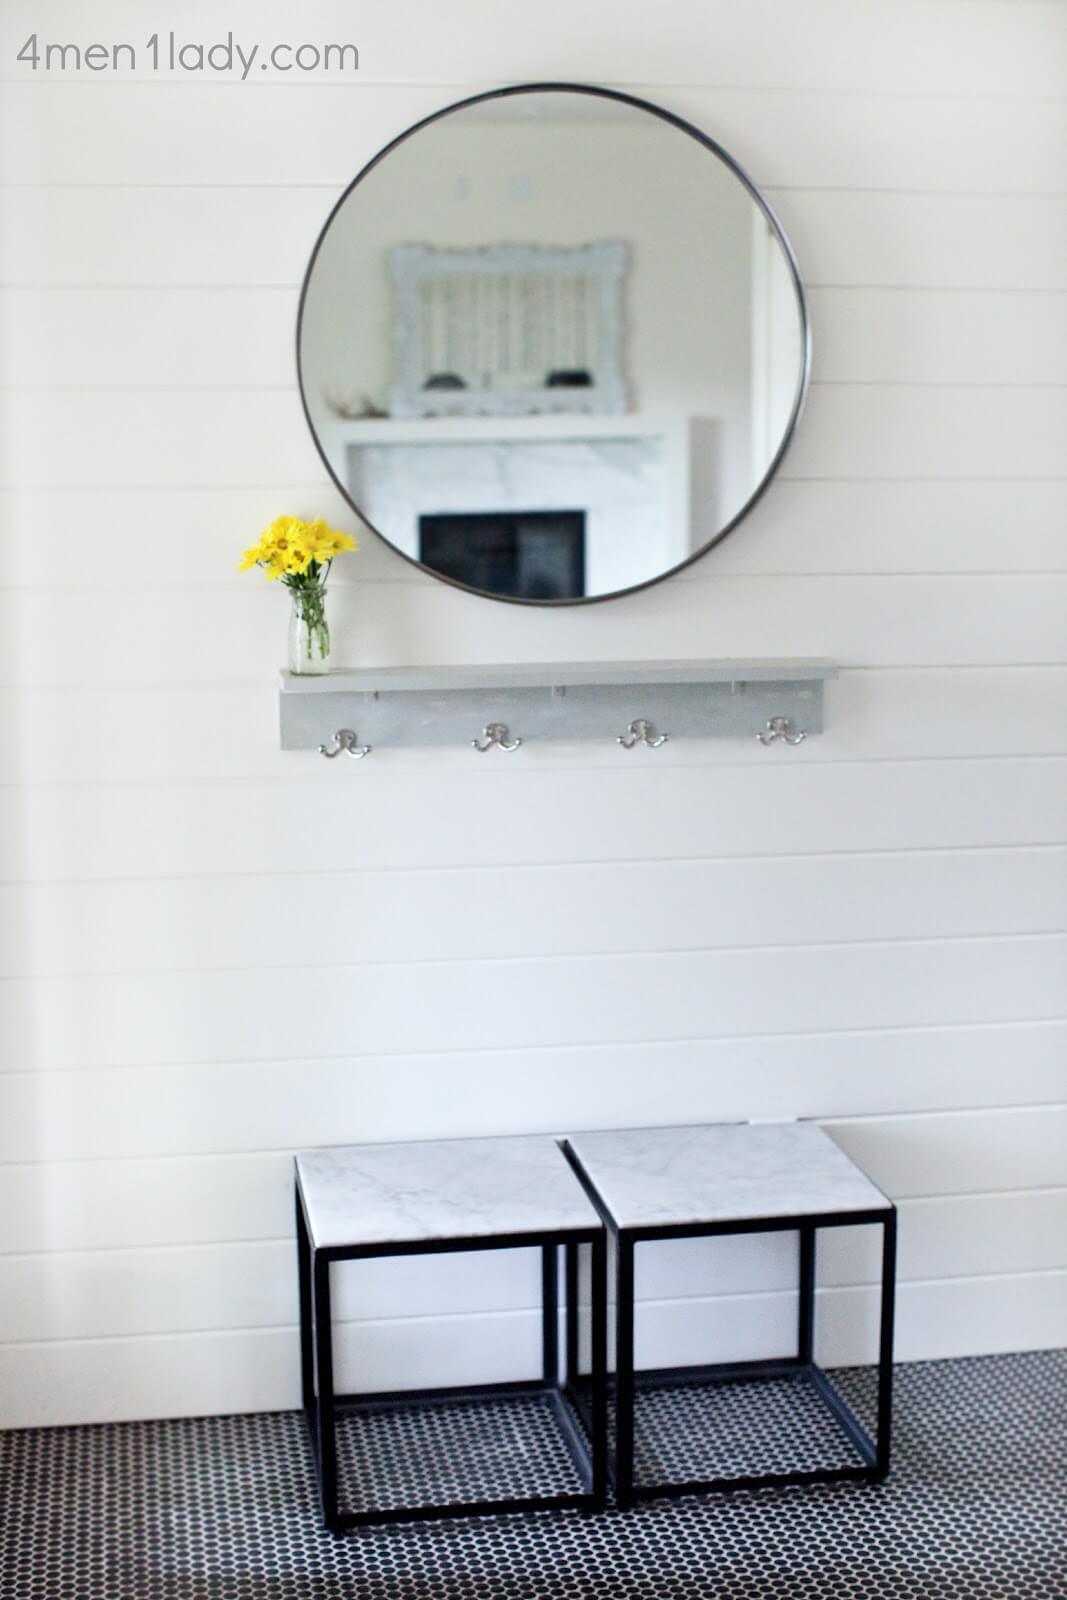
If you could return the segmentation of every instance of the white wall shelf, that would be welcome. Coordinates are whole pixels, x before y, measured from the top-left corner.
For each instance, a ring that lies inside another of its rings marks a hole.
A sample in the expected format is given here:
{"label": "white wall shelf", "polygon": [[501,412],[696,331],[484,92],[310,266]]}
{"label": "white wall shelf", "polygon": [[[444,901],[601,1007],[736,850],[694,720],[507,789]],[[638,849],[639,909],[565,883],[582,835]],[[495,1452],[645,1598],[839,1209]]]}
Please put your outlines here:
{"label": "white wall shelf", "polygon": [[495,727],[506,731],[490,738],[490,744],[569,739],[646,742],[661,738],[732,736],[793,743],[822,731],[823,683],[837,674],[836,666],[822,659],[425,666],[334,671],[314,678],[282,673],[280,724],[282,749],[323,749],[331,755],[350,745],[352,755],[366,748],[485,743],[486,730]]}

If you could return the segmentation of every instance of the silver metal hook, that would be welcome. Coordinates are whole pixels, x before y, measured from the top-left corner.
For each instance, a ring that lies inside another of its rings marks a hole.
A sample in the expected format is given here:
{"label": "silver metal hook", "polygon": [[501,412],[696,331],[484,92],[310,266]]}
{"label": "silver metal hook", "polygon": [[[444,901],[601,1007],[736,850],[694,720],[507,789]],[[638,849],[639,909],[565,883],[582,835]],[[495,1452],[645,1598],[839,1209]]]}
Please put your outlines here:
{"label": "silver metal hook", "polygon": [[617,741],[623,748],[630,749],[641,743],[650,748],[658,748],[668,741],[669,735],[657,735],[653,724],[645,719],[637,719],[629,723],[626,735],[617,736]]}
{"label": "silver metal hook", "polygon": [[358,744],[356,733],[350,729],[340,729],[335,732],[332,748],[320,743],[318,749],[320,754],[330,759],[336,758],[339,754],[344,753],[354,759],[361,759],[370,753],[372,746]]}
{"label": "silver metal hook", "polygon": [[803,730],[789,731],[794,727],[789,718],[779,716],[768,720],[765,725],[765,730],[758,732],[756,736],[760,743],[764,745],[769,745],[779,739],[792,746],[798,745],[806,739],[807,735]]}
{"label": "silver metal hook", "polygon": [[471,744],[481,754],[495,746],[507,752],[511,752],[519,748],[524,741],[520,738],[510,738],[508,726],[495,722],[487,725],[483,731],[483,743],[476,739],[472,739]]}

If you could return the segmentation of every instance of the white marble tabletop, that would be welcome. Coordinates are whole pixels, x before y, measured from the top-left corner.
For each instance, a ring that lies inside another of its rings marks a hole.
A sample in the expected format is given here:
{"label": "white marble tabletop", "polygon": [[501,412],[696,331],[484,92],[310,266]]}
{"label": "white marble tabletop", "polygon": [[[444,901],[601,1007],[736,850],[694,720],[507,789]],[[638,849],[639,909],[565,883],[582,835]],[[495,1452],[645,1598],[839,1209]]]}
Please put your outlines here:
{"label": "white marble tabletop", "polygon": [[579,1231],[599,1227],[601,1221],[553,1136],[539,1135],[424,1142],[368,1144],[311,1151],[296,1156],[296,1168],[313,1246],[319,1248],[526,1233]]}
{"label": "white marble tabletop", "polygon": [[772,1217],[889,1209],[890,1202],[821,1129],[809,1122],[771,1124],[723,1124],[591,1132],[571,1136],[567,1141],[616,1223],[625,1229]]}

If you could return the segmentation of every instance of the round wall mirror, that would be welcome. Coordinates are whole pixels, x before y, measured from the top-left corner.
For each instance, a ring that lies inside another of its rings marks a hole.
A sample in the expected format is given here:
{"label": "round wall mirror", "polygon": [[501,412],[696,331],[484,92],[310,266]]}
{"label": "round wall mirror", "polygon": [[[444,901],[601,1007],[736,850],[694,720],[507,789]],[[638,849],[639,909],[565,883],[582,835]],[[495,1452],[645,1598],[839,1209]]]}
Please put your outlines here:
{"label": "round wall mirror", "polygon": [[297,360],[304,406],[318,448],[337,485],[364,520],[402,555],[447,581],[484,595],[519,603],[572,604],[602,599],[654,583],[702,554],[742,519],[771,479],[796,424],[809,373],[809,329],[804,293],[790,247],[769,206],[737,164],[709,138],[663,109],[623,94],[582,86],[528,86],[477,96],[430,117],[393,142],[358,175],[333,210],[317,242],[302,290]]}

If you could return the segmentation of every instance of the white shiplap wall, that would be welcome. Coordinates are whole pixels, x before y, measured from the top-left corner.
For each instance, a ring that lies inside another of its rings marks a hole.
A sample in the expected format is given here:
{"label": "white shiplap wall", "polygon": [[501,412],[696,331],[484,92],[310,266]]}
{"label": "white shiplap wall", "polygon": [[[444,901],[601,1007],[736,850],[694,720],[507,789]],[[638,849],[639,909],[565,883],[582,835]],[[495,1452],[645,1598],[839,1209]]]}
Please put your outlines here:
{"label": "white shiplap wall", "polygon": [[[297,1402],[289,1169],[294,1147],[336,1141],[754,1116],[816,1116],[901,1204],[900,1354],[904,1358],[1054,1344],[1067,1338],[1064,893],[1067,786],[1064,421],[1064,7],[993,0],[668,0],[653,11],[641,0],[382,0],[229,6],[100,2],[91,16],[71,3],[10,4],[3,20],[3,553],[0,600],[0,1421],[6,1425],[288,1406]],[[415,575],[370,538],[335,588],[341,653],[363,662],[808,653],[842,660],[823,737],[791,752],[726,741],[672,745],[654,757],[557,745],[483,763],[458,750],[389,753],[344,770],[276,749],[275,676],[285,624],[280,595],[232,571],[236,551],[280,509],[352,520],[326,483],[299,414],[290,345],[301,269],[331,201],[361,162],[416,117],[481,86],[551,77],[612,83],[658,99],[719,137],[765,188],[796,245],[812,297],[816,356],[810,404],[782,476],[744,527],[691,571],[645,594],[578,612],[538,614],[478,601]],[[418,1272],[377,1268],[343,1287],[339,1344],[348,1379],[388,1384],[517,1375],[536,1347],[532,1264],[438,1260]],[[790,1338],[789,1248],[768,1240],[661,1256],[643,1276],[642,1352],[651,1359],[770,1353]],[[210,42],[231,26],[245,42],[353,40],[363,53],[356,84],[259,73],[249,83],[29,75],[12,58],[33,26],[43,41],[142,41],[155,28]],[[870,1356],[873,1265],[861,1239],[843,1235],[823,1259],[824,1355],[833,1362]],[[699,1296],[718,1289],[712,1345]]]}

